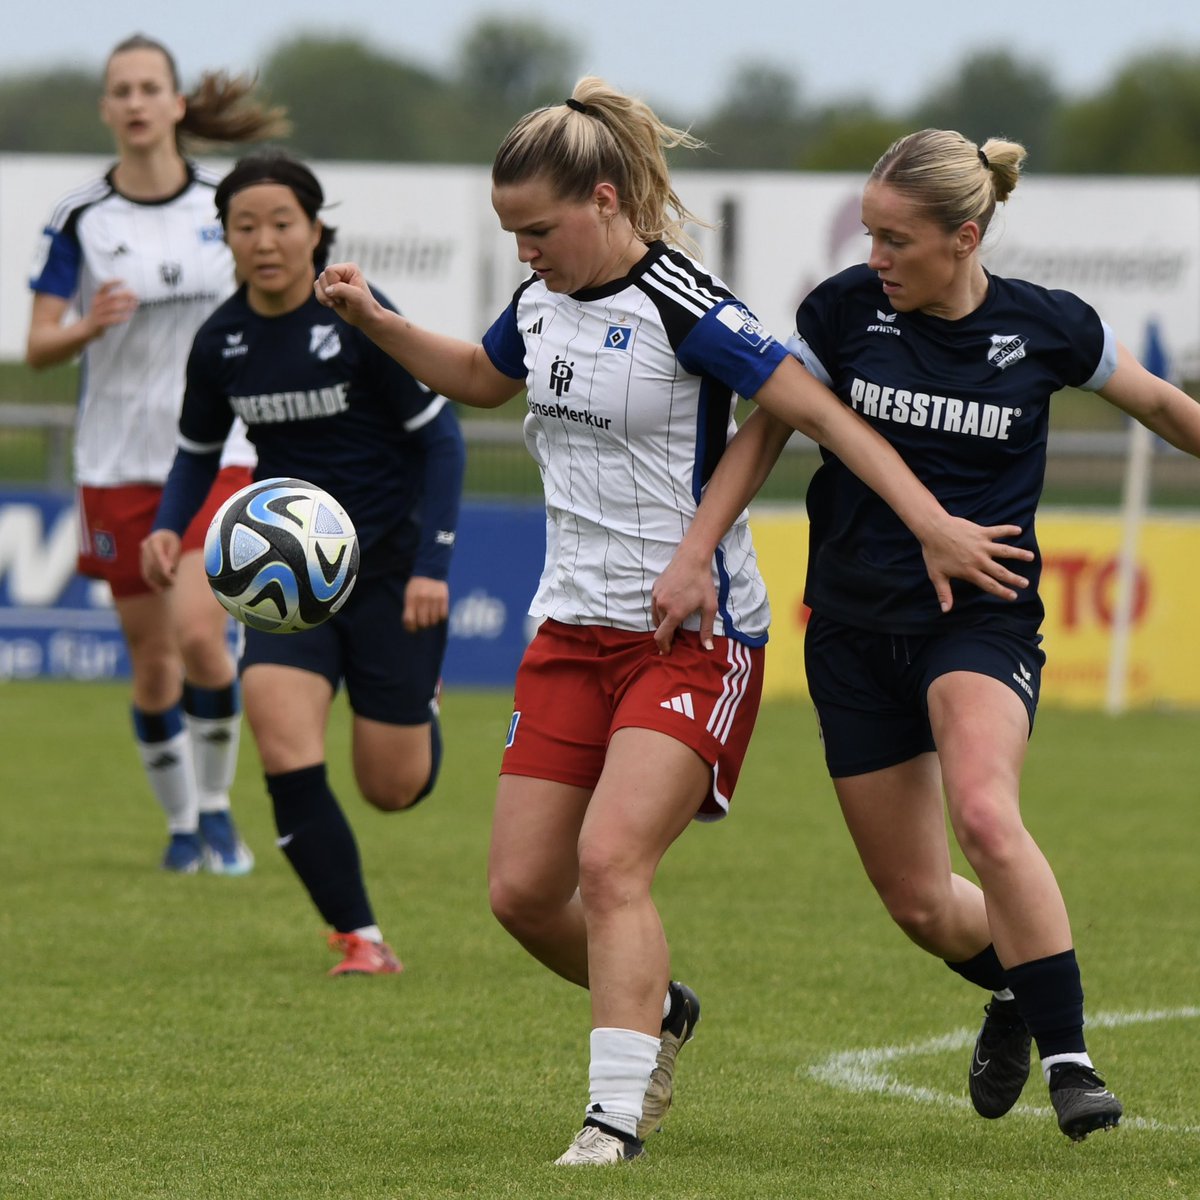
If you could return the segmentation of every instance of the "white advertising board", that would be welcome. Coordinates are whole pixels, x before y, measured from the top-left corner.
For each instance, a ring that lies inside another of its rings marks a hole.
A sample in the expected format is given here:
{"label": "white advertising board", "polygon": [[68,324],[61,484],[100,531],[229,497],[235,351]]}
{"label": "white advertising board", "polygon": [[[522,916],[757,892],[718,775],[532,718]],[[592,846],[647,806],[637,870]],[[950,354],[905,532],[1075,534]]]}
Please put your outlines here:
{"label": "white advertising board", "polygon": [[[1075,291],[1095,307],[1137,355],[1141,353],[1148,320],[1158,321],[1169,355],[1188,378],[1200,377],[1200,180],[1033,177],[1024,179],[992,225],[983,259],[993,271]],[[330,203],[324,217],[339,230],[334,256],[359,260],[371,280],[418,323],[475,340],[501,310],[524,275],[511,236],[500,230],[491,208],[488,169],[481,167],[329,163],[313,163]],[[693,230],[706,261],[778,336],[790,334],[796,305],[819,279],[865,258],[868,249],[859,218],[861,174],[738,173],[686,170],[676,173],[676,189],[690,209],[715,227]],[[40,230],[60,195],[108,167],[103,157],[0,155],[0,359],[17,359],[23,355],[29,308],[27,277]]]}

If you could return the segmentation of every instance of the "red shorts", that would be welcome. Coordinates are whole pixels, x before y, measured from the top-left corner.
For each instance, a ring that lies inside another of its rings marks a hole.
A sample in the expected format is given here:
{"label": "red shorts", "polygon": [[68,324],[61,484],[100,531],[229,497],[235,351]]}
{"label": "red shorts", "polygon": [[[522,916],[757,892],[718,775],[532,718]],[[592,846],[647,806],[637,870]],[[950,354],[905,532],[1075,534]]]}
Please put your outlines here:
{"label": "red shorts", "polygon": [[610,737],[618,728],[635,727],[660,731],[690,747],[712,767],[712,785],[697,815],[701,819],[720,819],[727,812],[759,709],[765,652],[724,637],[714,637],[714,650],[702,650],[697,632],[678,631],[670,656],[660,655],[652,635],[598,626],[573,626],[546,619],[524,654],[516,677],[514,707],[500,773],[529,776],[593,790],[601,774]]}
{"label": "red shorts", "polygon": [[[107,580],[115,598],[126,598],[150,593],[152,589],[143,580],[140,567],[140,544],[151,530],[163,492],[162,486],[151,484],[129,484],[109,487],[80,487],[77,494],[80,540],[77,571],[86,577]],[[227,498],[252,482],[252,467],[230,466],[222,469],[215,480],[203,506],[184,532],[183,551],[202,549],[207,530],[216,511]]]}

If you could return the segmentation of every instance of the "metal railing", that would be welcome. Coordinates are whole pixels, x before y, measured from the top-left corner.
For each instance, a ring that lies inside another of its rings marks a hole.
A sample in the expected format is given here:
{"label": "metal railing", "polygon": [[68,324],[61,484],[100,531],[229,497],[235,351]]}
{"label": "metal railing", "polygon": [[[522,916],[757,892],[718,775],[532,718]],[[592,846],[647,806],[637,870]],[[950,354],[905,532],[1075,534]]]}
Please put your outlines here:
{"label": "metal railing", "polygon": [[[477,494],[500,494],[541,495],[537,472],[525,453],[520,421],[473,417],[462,421],[469,452],[468,491]],[[26,432],[41,438],[44,446],[33,456],[42,464],[41,477],[22,481],[61,490],[71,486],[71,447],[76,411],[72,404],[4,402],[0,404],[0,434]],[[1086,474],[1089,461],[1108,477],[1118,472],[1128,450],[1128,433],[1121,430],[1091,431],[1051,431],[1049,446],[1050,462],[1060,462],[1074,474]],[[1200,464],[1158,440],[1154,452],[1155,467],[1175,465],[1188,480],[1200,478]],[[815,466],[816,446],[798,433],[788,443],[786,457],[810,455]]]}

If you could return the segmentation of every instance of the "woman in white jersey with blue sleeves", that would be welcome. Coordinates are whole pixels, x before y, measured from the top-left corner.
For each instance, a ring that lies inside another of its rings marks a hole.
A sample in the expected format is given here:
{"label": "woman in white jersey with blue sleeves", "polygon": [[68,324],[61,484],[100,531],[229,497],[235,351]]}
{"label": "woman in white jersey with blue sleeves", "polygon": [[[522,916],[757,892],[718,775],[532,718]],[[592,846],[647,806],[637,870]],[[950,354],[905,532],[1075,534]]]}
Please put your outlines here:
{"label": "woman in white jersey with blue sleeves", "polygon": [[184,158],[180,142],[187,135],[221,143],[270,136],[286,129],[278,110],[265,111],[251,101],[249,82],[208,74],[190,96],[181,95],[175,61],[162,44],[138,34],[117,45],[106,64],[100,111],[116,142],[118,161],[104,176],[73,190],[60,201],[47,225],[31,284],[34,295],[26,358],[36,368],[83,358],[74,458],[81,532],[79,571],[109,583],[131,663],[134,731],[144,769],[166,818],[170,838],[161,864],[169,871],[244,875],[254,860],[236,832],[228,806],[240,731],[240,704],[225,615],[206,585],[200,552],[207,523],[223,499],[250,481],[254,454],[242,430],[229,439],[224,470],[188,535],[180,584],[169,597],[154,594],[140,576],[140,543],[150,528],[174,454],[186,359],[195,330],[234,286],[232,264],[212,202],[218,177]]}
{"label": "woman in white jersey with blue sleeves", "polygon": [[637,1157],[671,1104],[676,1056],[701,1015],[695,992],[670,978],[669,950],[650,891],[659,860],[692,819],[718,819],[728,808],[758,707],[769,610],[744,513],[708,558],[719,592],[719,615],[707,650],[695,628],[685,631],[670,657],[657,653],[649,590],[694,516],[702,490],[735,430],[731,416],[737,392],[773,402],[851,462],[926,540],[933,572],[948,597],[948,575],[963,575],[1007,593],[1012,574],[994,559],[1003,530],[986,530],[948,517],[880,439],[799,366],[725,286],[682,250],[687,212],[672,189],[663,148],[698,143],[661,123],[646,105],[588,77],[565,103],[531,112],[508,133],[493,164],[493,206],[532,274],[478,345],[430,333],[377,305],[352,263],[329,267],[318,277],[316,293],[431,387],[462,403],[492,408],[526,392],[525,438],[542,472],[547,516],[547,554],[531,612],[541,624],[520,665],[495,806],[489,874],[492,911],[527,950],[563,978],[591,990],[590,1100],[582,1128],[558,1163],[565,1165],[610,1164]]}
{"label": "woman in white jersey with blue sleeves", "polygon": [[[956,131],[924,130],[898,140],[877,162],[863,191],[862,220],[870,240],[870,259],[823,282],[800,305],[792,350],[803,363],[885,436],[934,495],[967,519],[1005,521],[1023,530],[1013,543],[1026,551],[1028,585],[1011,604],[971,588],[960,588],[948,614],[930,600],[917,541],[837,459],[826,455],[806,494],[810,519],[805,660],[829,772],[861,860],[890,915],[914,942],[990,994],[969,1067],[969,1094],[979,1115],[998,1119],[1016,1105],[1031,1069],[1031,1041],[1036,1043],[1059,1128],[1075,1141],[1120,1122],[1123,1106],[1095,1071],[1084,1041],[1083,993],[1067,911],[1053,871],[1022,822],[1018,785],[1040,691],[1042,601],[1034,514],[1043,489],[1050,397],[1066,385],[1097,393],[1183,450],[1200,455],[1200,405],[1142,367],[1089,305],[1073,294],[990,274],[979,261],[979,247],[996,208],[1015,188],[1026,151],[1016,143],[994,138],[980,148]],[[775,457],[780,433],[768,413],[749,418],[715,476],[677,562],[654,588],[664,646],[676,619],[714,604],[706,574],[694,564],[748,500]],[[953,873],[944,811],[979,883]]]}

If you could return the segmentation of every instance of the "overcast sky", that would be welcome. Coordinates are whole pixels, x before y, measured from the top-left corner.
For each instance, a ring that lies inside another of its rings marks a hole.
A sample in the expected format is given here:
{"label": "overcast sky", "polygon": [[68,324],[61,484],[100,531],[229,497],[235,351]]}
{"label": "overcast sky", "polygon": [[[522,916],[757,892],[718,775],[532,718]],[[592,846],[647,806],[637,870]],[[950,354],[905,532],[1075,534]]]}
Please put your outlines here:
{"label": "overcast sky", "polygon": [[997,5],[948,3],[937,0],[878,0],[870,4],[841,0],[750,0],[631,0],[614,4],[579,3],[575,0],[522,0],[521,4],[466,0],[209,0],[200,2],[129,0],[57,0],[44,6],[19,4],[0,44],[0,75],[66,63],[99,67],[112,45],[135,31],[163,40],[176,55],[186,86],[205,68],[252,69],[280,42],[299,33],[355,34],[383,51],[441,70],[449,66],[462,36],[483,14],[514,15],[544,19],[551,30],[571,36],[581,48],[581,68],[690,119],[711,109],[711,93],[722,89],[740,62],[767,62],[789,69],[799,81],[803,98],[813,104],[865,95],[887,110],[902,109],[949,75],[974,51],[1008,49],[1019,59],[1044,65],[1067,94],[1082,95],[1099,89],[1132,54],[1169,47],[1200,54],[1200,4],[1193,0],[1011,0]]}

